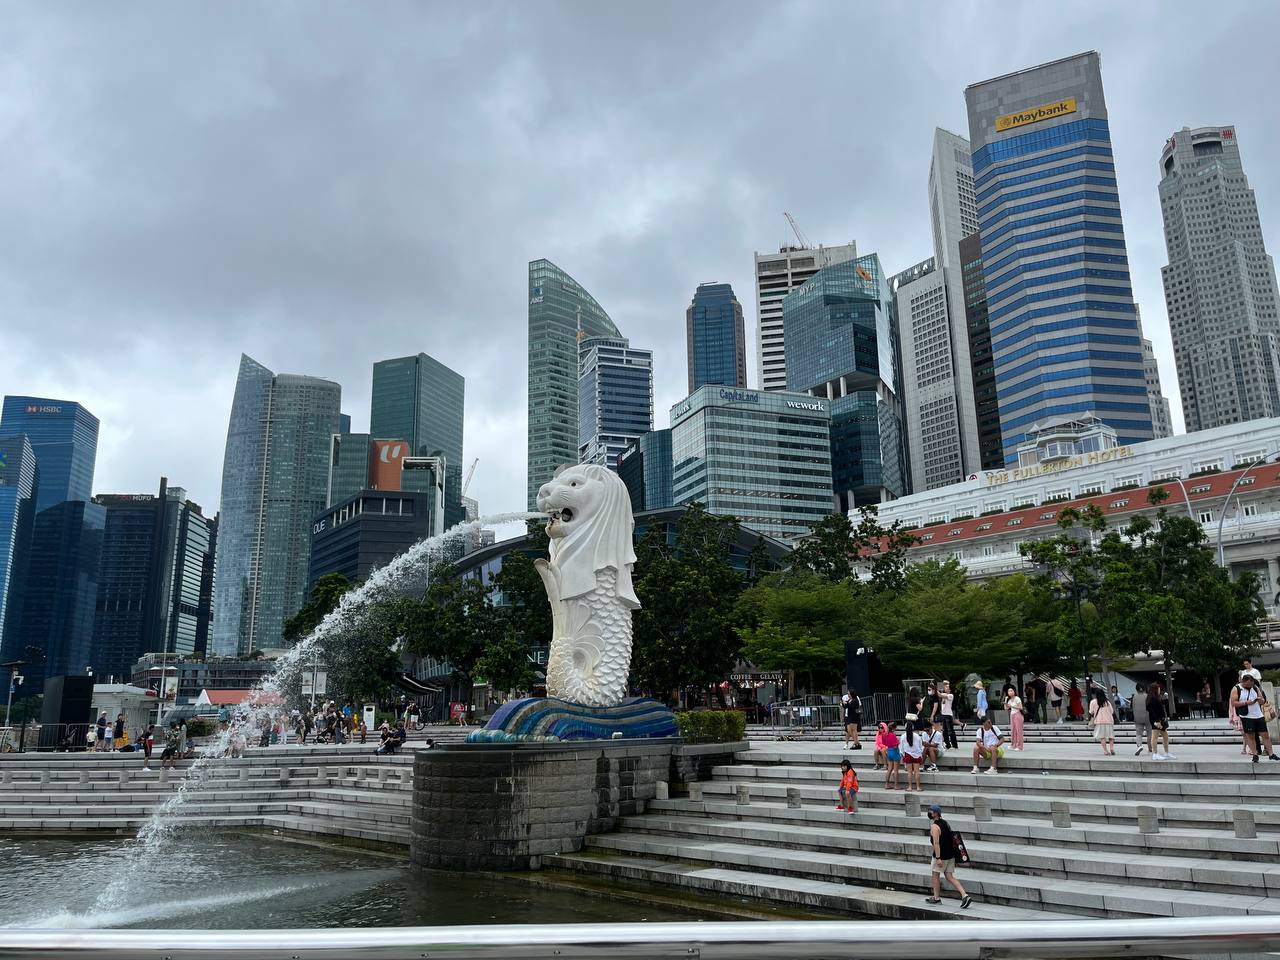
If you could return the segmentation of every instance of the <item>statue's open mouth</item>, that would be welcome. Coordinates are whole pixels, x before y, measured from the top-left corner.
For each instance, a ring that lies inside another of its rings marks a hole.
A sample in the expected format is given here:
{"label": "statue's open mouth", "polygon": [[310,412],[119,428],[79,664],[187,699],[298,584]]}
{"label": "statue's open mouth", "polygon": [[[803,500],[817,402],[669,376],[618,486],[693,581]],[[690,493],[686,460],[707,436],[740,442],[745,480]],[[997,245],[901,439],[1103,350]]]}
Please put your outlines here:
{"label": "statue's open mouth", "polygon": [[558,510],[553,510],[549,511],[549,517],[551,522],[561,521],[566,522],[572,521],[574,515],[572,509],[566,507]]}

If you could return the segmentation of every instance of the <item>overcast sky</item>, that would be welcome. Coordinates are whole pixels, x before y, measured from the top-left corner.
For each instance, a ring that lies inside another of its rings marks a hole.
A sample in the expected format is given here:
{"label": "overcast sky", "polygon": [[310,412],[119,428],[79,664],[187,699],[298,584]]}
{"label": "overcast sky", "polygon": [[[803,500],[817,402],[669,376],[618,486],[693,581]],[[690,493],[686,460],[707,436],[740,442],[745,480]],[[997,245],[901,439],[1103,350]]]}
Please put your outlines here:
{"label": "overcast sky", "polygon": [[357,430],[367,426],[372,362],[425,350],[467,377],[466,458],[481,458],[472,491],[485,513],[524,507],[527,261],[546,256],[590,290],[634,344],[655,349],[657,427],[685,392],[684,310],[698,282],[731,281],[748,316],[749,372],[755,386],[753,256],[787,241],[786,209],[815,243],[856,242],[892,273],[932,254],[926,180],[934,126],[966,134],[965,85],[1090,48],[1100,50],[1135,290],[1180,432],[1181,417],[1159,271],[1165,260],[1157,197],[1158,151],[1179,127],[1234,123],[1273,255],[1280,243],[1279,3],[1144,2],[1006,3],[552,2],[16,2],[0,1],[0,390],[82,401],[102,422],[95,492],[152,492],[163,473],[209,510],[216,508],[230,401],[242,350],[275,370],[336,379]]}

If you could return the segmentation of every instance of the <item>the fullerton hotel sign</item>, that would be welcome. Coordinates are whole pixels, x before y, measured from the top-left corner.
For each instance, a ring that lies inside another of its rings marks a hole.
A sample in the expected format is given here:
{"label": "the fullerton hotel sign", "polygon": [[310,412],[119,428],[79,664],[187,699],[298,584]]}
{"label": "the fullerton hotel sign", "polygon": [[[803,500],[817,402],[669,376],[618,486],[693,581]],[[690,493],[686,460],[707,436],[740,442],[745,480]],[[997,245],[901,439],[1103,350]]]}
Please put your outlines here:
{"label": "the fullerton hotel sign", "polygon": [[1129,458],[1134,454],[1131,446],[1118,446],[1113,448],[1082,455],[1057,459],[1044,463],[1001,471],[985,472],[984,477],[985,485],[992,486],[1041,477],[1076,468]]}

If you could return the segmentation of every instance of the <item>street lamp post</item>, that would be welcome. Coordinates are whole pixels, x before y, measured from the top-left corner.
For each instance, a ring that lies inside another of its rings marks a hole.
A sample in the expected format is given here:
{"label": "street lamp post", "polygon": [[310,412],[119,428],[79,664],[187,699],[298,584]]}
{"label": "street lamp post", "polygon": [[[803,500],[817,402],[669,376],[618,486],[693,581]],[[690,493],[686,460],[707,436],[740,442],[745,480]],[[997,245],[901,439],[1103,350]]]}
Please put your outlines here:
{"label": "street lamp post", "polygon": [[1195,520],[1196,518],[1189,498],[1189,494],[1186,486],[1183,480],[1179,477],[1173,477],[1172,479],[1178,484],[1182,491],[1189,518]]}
{"label": "street lamp post", "polygon": [[1271,462],[1273,454],[1268,454],[1249,465],[1234,482],[1222,506],[1217,527],[1216,546],[1217,565],[1225,569],[1224,550],[1222,539],[1224,522],[1231,500],[1240,484],[1255,467]]}

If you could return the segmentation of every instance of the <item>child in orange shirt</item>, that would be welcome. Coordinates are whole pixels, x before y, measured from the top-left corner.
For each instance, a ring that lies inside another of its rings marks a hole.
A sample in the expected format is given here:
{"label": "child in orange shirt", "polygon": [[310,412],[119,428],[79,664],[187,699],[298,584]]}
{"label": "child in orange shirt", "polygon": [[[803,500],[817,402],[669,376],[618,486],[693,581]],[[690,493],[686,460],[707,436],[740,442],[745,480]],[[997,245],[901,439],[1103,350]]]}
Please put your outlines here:
{"label": "child in orange shirt", "polygon": [[846,758],[841,765],[842,777],[838,793],[841,802],[837,806],[837,810],[846,810],[850,814],[856,813],[856,798],[859,788],[856,773]]}

